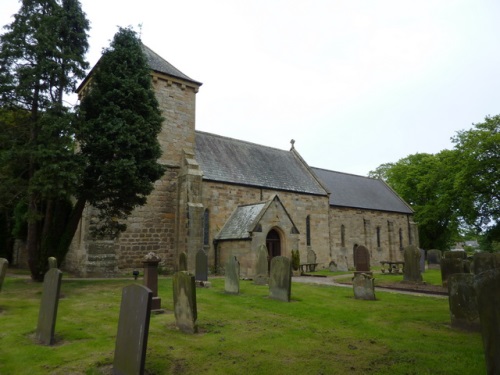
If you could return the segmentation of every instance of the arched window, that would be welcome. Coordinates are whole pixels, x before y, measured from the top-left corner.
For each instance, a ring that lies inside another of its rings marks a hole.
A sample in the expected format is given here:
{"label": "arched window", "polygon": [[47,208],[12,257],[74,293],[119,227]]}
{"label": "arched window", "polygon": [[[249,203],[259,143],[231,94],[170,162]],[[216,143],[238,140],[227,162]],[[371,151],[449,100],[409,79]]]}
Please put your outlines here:
{"label": "arched window", "polygon": [[311,235],[310,220],[310,216],[309,214],[306,218],[306,242],[307,246],[311,246]]}
{"label": "arched window", "polygon": [[376,230],[377,238],[377,247],[380,248],[381,246],[381,230],[380,226],[377,226]]}
{"label": "arched window", "polygon": [[209,210],[207,209],[205,209],[203,219],[203,242],[204,246],[209,246]]}
{"label": "arched window", "polygon": [[402,251],[403,248],[403,232],[401,227],[399,230],[399,246]]}
{"label": "arched window", "polygon": [[341,228],[341,247],[345,247],[345,227],[342,223]]}

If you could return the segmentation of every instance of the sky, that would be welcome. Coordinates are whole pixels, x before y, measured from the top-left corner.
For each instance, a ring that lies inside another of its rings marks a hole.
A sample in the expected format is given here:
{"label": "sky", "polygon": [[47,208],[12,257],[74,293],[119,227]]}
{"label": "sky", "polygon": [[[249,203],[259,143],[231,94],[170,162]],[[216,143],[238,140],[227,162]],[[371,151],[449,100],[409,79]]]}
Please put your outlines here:
{"label": "sky", "polygon": [[[120,26],[131,26],[140,33],[143,43],[191,78],[203,83],[197,95],[196,112],[196,129],[284,150],[290,149],[290,140],[295,139],[295,148],[310,166],[365,176],[383,163],[395,162],[414,153],[436,153],[454,146],[451,140],[457,131],[468,130],[488,116],[500,115],[500,49],[498,44],[500,32],[500,2],[496,0],[231,0],[140,0],[79,0],[90,22],[88,62],[93,66]],[[9,24],[20,6],[19,0],[0,0],[0,25]]]}

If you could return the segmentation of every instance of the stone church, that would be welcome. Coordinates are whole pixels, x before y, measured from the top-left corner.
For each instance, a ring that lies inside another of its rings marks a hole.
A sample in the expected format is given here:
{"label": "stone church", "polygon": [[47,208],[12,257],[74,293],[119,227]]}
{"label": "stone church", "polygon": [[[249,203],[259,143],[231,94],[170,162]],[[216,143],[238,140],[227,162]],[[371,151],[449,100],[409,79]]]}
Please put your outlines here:
{"label": "stone church", "polygon": [[[211,272],[221,272],[230,254],[236,255],[240,263],[242,277],[253,277],[257,250],[263,243],[268,247],[269,259],[279,255],[291,257],[291,250],[299,250],[301,262],[306,263],[308,251],[314,250],[319,268],[335,267],[343,271],[353,267],[353,248],[355,244],[365,245],[370,251],[372,265],[382,260],[402,261],[402,248],[410,244],[418,244],[417,227],[412,223],[413,210],[381,180],[312,167],[300,156],[292,141],[290,150],[277,149],[196,130],[195,123],[196,95],[202,84],[188,77],[144,45],[144,50],[149,62],[154,89],[164,118],[163,129],[158,138],[164,152],[159,162],[167,168],[164,176],[158,181],[145,206],[137,208],[127,220],[127,230],[114,239],[105,240],[92,238],[89,229],[95,216],[91,207],[87,208],[65,262],[65,268],[83,276],[115,274],[127,274],[134,269],[140,269],[145,255],[152,251],[162,259],[161,266],[166,273],[176,271],[179,253],[184,252],[188,255],[188,269],[194,271],[195,253],[202,248],[208,256]],[[88,83],[88,76],[79,87],[79,95],[83,94]]]}

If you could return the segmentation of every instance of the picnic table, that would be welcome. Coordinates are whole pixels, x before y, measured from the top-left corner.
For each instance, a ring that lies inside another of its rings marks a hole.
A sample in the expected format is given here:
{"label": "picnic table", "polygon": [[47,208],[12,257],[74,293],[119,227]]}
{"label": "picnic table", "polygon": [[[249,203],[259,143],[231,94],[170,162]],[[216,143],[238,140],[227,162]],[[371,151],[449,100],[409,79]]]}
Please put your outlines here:
{"label": "picnic table", "polygon": [[316,267],[317,267],[318,263],[302,263],[304,264],[300,264],[300,268],[301,272],[314,272]]}
{"label": "picnic table", "polygon": [[389,273],[399,273],[404,271],[404,261],[380,261],[382,267],[381,269],[382,273],[388,272]]}

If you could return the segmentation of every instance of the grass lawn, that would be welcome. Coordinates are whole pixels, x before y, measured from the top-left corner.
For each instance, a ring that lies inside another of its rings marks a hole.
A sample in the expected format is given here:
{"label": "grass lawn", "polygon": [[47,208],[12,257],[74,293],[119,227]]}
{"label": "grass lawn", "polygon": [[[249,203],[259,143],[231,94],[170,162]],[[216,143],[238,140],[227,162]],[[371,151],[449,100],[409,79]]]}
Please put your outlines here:
{"label": "grass lawn", "polygon": [[[351,288],[292,283],[292,302],[287,303],[268,299],[268,287],[253,285],[251,281],[240,281],[241,294],[236,296],[224,294],[224,279],[212,279],[212,288],[197,289],[198,321],[200,334],[186,335],[176,329],[173,310],[171,277],[159,279],[159,295],[167,313],[151,317],[146,366],[146,374],[447,374],[484,374],[486,370],[480,334],[451,329],[447,299],[377,292],[377,301],[354,300]],[[56,330],[57,343],[50,347],[35,345],[33,338],[36,327],[42,286],[22,278],[7,277],[0,295],[0,374],[109,374],[112,362],[122,288],[134,280],[63,280]]]}

